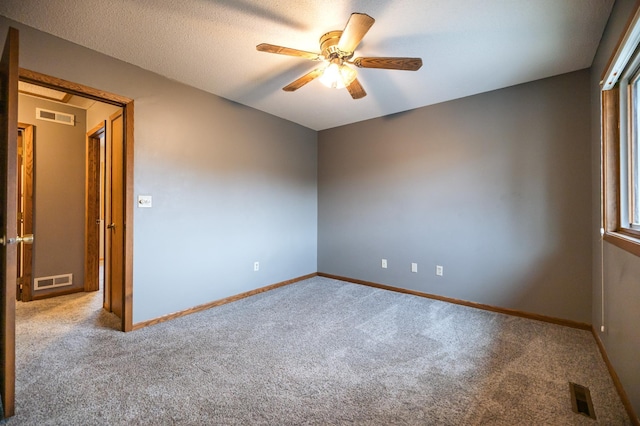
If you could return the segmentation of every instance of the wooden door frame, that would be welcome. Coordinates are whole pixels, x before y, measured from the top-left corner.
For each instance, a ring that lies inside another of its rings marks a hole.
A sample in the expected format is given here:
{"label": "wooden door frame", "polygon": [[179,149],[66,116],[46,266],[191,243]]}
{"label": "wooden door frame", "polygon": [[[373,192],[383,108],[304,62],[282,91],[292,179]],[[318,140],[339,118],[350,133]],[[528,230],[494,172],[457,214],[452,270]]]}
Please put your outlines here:
{"label": "wooden door frame", "polygon": [[[34,174],[34,125],[23,123],[18,123],[18,129],[23,131],[23,156],[25,171],[25,178],[23,182],[25,189],[23,196],[25,204],[24,209],[25,216],[24,218],[24,230],[23,234],[33,234],[33,214]],[[21,301],[26,302],[33,300],[33,277],[32,273],[33,251],[33,245],[22,244],[23,262],[23,270],[28,271],[23,277],[28,279],[23,284]]]}
{"label": "wooden door frame", "polygon": [[99,291],[99,264],[101,215],[100,210],[101,201],[100,199],[103,195],[100,190],[100,137],[106,133],[106,124],[104,120],[86,133],[85,186],[85,251],[84,292]]}
{"label": "wooden door frame", "polygon": [[20,80],[103,102],[123,108],[124,120],[124,137],[125,141],[124,152],[124,197],[125,201],[124,214],[125,219],[124,230],[123,264],[124,276],[124,286],[122,294],[122,304],[123,310],[121,318],[121,330],[127,332],[133,329],[132,307],[133,301],[133,207],[134,203],[133,184],[134,136],[134,103],[132,99],[93,88],[80,84],[71,82],[26,69],[20,67],[19,72]]}

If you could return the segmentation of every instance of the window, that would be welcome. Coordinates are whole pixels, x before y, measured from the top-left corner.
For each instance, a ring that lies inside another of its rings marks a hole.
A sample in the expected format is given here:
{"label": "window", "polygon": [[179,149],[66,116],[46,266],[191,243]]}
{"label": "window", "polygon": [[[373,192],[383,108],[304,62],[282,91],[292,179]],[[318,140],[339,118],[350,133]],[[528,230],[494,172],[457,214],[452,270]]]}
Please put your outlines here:
{"label": "window", "polygon": [[602,156],[603,174],[602,196],[604,239],[628,251],[640,256],[640,9],[635,13],[612,58],[602,80]]}
{"label": "window", "polygon": [[619,87],[619,95],[620,127],[619,142],[620,197],[620,229],[634,233],[640,231],[640,222],[639,165],[638,140],[640,136],[640,52],[636,51],[620,78]]}

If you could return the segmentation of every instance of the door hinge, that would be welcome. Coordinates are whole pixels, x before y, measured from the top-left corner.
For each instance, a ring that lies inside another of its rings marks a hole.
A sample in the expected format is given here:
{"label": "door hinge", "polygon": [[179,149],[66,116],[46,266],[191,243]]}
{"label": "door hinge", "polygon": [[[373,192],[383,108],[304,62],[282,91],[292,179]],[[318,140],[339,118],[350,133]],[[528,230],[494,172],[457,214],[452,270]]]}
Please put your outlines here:
{"label": "door hinge", "polygon": [[24,278],[22,276],[21,278],[17,278],[16,284],[17,282],[16,294],[17,292],[17,298],[21,299],[22,298],[23,282]]}

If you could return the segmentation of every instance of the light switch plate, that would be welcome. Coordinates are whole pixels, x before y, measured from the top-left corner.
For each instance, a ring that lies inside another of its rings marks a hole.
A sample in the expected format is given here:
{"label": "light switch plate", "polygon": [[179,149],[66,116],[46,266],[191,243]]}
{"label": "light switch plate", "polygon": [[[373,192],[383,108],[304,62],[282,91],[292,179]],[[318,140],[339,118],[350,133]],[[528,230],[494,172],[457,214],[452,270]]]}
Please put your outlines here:
{"label": "light switch plate", "polygon": [[138,198],[138,207],[141,208],[151,208],[152,206],[152,196],[150,195],[139,195]]}

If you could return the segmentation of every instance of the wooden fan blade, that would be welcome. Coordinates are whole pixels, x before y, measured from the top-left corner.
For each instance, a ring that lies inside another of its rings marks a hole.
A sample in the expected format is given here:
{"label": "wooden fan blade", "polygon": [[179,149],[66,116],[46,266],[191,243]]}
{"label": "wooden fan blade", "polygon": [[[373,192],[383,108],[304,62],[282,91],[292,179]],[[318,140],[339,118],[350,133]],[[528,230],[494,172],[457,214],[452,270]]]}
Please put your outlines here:
{"label": "wooden fan blade", "polygon": [[357,79],[353,80],[351,84],[346,87],[353,99],[360,99],[366,96],[367,94],[365,90],[364,90],[362,86]]}
{"label": "wooden fan blade", "polygon": [[344,52],[353,52],[371,27],[375,21],[372,17],[362,13],[352,13],[338,42],[338,49]]}
{"label": "wooden fan blade", "polygon": [[298,89],[318,77],[324,72],[324,68],[318,68],[306,74],[283,88],[284,91],[292,92]]}
{"label": "wooden fan blade", "polygon": [[415,71],[421,68],[422,64],[421,58],[412,58],[390,57],[365,57],[361,58],[356,58],[352,63],[358,67],[363,68],[392,69],[399,70],[406,70]]}
{"label": "wooden fan blade", "polygon": [[301,57],[313,60],[319,60],[319,54],[286,47],[280,46],[264,43],[255,46],[257,50],[263,52],[292,56]]}

